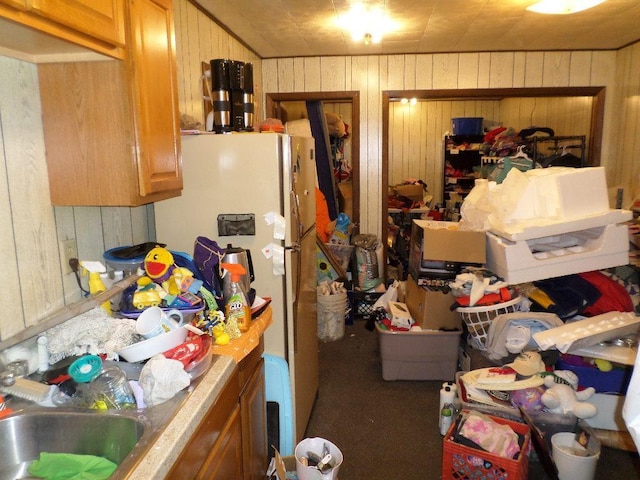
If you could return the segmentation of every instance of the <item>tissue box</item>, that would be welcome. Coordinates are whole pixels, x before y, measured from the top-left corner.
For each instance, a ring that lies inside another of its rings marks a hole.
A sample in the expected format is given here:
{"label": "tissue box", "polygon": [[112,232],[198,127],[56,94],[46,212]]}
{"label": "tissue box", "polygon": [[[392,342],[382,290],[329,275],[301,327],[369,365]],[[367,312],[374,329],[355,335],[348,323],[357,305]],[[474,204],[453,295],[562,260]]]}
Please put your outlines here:
{"label": "tissue box", "polygon": [[521,240],[513,242],[490,232],[487,233],[487,249],[486,267],[510,284],[517,284],[555,277],[625,265],[629,263],[627,225],[610,224],[603,227],[597,227],[577,232],[572,232],[572,236],[579,240],[578,245],[564,248],[560,247],[550,251],[533,251],[530,245],[553,243],[553,239],[543,240]]}

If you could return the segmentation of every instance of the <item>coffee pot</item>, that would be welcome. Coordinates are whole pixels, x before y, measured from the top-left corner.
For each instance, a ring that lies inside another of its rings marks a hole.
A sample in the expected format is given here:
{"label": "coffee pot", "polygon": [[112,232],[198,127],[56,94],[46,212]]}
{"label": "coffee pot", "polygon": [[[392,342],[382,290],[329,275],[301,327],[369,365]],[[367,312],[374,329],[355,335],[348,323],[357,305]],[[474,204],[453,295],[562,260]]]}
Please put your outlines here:
{"label": "coffee pot", "polygon": [[[255,295],[252,295],[251,282],[255,279],[254,274],[253,266],[251,258],[250,250],[246,250],[239,247],[235,247],[230,244],[228,244],[223,257],[220,263],[238,264],[242,265],[247,273],[241,276],[240,282],[244,291],[248,296],[251,303]],[[231,290],[231,276],[227,273],[222,279],[222,286],[224,298],[228,298]]]}

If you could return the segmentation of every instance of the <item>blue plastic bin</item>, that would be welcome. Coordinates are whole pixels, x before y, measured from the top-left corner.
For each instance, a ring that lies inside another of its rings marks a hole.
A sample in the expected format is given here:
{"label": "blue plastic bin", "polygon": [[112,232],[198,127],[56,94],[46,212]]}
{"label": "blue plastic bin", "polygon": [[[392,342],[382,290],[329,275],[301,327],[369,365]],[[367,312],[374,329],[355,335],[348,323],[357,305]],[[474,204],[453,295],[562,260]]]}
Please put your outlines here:
{"label": "blue plastic bin", "polygon": [[[268,418],[266,423],[271,424],[272,422],[276,426],[275,431],[271,432],[278,441],[271,441],[275,438],[269,438],[270,459],[272,455],[271,448],[272,442],[282,456],[293,455],[294,449],[293,414],[292,397],[288,364],[282,357],[266,354],[263,354],[265,369],[265,376],[267,411],[268,417],[270,412],[273,411],[277,418]],[[276,408],[269,408],[270,404]]]}
{"label": "blue plastic bin", "polygon": [[452,118],[453,130],[454,135],[483,135],[483,117],[459,117],[457,118]]}

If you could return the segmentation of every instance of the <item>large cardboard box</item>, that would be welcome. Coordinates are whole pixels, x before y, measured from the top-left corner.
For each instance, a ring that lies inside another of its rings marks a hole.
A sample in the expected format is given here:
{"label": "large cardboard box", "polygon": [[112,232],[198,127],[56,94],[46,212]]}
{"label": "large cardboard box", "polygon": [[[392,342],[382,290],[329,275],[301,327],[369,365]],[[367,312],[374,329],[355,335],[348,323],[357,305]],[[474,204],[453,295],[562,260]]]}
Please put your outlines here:
{"label": "large cardboard box", "polygon": [[422,202],[424,197],[424,190],[422,185],[416,184],[410,185],[395,185],[394,190],[395,194],[399,196],[403,196],[417,202]]}
{"label": "large cardboard box", "polygon": [[451,311],[450,307],[456,301],[452,294],[434,290],[428,290],[418,285],[416,281],[409,274],[406,284],[406,295],[405,302],[413,319],[424,329],[431,329],[436,330],[443,329],[447,330],[462,329],[462,323],[460,315],[455,310]]}
{"label": "large cardboard box", "polygon": [[486,259],[486,233],[479,231],[470,231],[460,230],[458,222],[453,222],[422,220],[413,220],[411,241],[421,246],[423,260],[455,262],[477,264],[484,264]]}

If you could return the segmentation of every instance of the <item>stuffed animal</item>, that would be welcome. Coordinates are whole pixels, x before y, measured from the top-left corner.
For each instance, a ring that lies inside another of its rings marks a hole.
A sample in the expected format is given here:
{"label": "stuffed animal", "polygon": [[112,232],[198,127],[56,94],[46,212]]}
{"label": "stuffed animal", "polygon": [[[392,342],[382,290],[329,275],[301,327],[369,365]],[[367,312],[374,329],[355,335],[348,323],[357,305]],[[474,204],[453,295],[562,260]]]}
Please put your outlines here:
{"label": "stuffed animal", "polygon": [[576,391],[571,385],[564,383],[558,383],[553,375],[545,376],[544,383],[547,388],[540,400],[549,412],[563,414],[572,413],[577,417],[583,419],[594,417],[597,413],[597,407],[591,403],[585,402],[595,394],[595,390],[592,386],[581,391]]}

